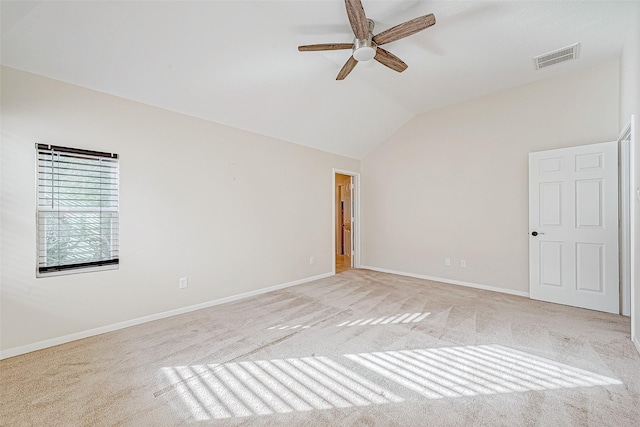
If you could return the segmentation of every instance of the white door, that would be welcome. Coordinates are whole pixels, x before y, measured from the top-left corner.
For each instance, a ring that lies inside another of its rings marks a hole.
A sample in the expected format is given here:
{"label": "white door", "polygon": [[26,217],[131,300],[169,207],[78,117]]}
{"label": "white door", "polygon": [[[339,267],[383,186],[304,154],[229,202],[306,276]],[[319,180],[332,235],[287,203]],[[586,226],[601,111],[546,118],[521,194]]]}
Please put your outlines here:
{"label": "white door", "polygon": [[619,314],[618,227],[618,158],[616,141],[533,153],[529,153],[529,243],[530,265],[530,297],[534,299]]}

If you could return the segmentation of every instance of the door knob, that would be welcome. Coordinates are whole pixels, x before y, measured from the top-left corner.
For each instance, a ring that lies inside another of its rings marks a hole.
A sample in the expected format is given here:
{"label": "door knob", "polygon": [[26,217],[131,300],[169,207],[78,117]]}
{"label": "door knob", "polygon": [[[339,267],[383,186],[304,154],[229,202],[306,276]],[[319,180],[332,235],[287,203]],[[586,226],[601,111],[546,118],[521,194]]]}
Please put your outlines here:
{"label": "door knob", "polygon": [[540,233],[536,231],[534,231],[530,234],[535,237],[536,236],[540,234],[546,234],[541,232]]}

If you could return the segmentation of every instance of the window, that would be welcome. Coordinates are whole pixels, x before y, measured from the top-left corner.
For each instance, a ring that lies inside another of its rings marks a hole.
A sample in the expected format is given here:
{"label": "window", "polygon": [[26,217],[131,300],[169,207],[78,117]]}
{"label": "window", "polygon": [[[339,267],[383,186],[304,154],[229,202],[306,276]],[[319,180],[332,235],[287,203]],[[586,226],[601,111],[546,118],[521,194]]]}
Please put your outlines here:
{"label": "window", "polygon": [[119,261],[118,248],[119,244],[118,229],[118,184],[119,167],[117,154],[98,152],[40,144],[36,144],[37,154],[37,203],[38,275],[93,269],[117,268]]}

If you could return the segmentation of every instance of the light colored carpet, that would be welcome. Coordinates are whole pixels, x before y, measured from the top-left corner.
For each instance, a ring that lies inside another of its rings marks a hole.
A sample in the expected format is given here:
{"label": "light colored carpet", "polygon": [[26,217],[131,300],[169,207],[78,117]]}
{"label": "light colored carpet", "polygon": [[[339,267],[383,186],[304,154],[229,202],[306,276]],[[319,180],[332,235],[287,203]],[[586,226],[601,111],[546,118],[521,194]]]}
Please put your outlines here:
{"label": "light colored carpet", "polygon": [[629,338],[630,320],[620,316],[528,300],[518,297],[363,270],[350,270],[333,277],[251,298],[137,326],[1,361],[0,424],[8,426],[115,426],[245,425],[466,426],[477,425],[500,426],[638,426],[640,418],[640,358]]}

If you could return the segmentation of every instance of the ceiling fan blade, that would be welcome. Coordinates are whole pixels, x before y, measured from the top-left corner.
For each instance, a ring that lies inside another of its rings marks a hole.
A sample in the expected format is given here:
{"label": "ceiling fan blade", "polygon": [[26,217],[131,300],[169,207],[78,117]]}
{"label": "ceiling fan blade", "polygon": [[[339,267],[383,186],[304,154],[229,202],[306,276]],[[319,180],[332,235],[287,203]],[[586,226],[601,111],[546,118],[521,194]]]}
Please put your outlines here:
{"label": "ceiling fan blade", "polygon": [[379,46],[404,38],[423,30],[435,24],[435,16],[432,14],[428,14],[402,23],[380,33],[373,37],[373,41]]}
{"label": "ceiling fan blade", "polygon": [[341,69],[336,78],[336,80],[342,80],[347,77],[347,76],[353,69],[357,64],[358,61],[352,56],[351,56]]}
{"label": "ceiling fan blade", "polygon": [[402,72],[407,69],[408,65],[401,60],[396,56],[384,49],[378,47],[374,59],[384,65],[398,72]]}
{"label": "ceiling fan blade", "polygon": [[357,39],[367,39],[369,34],[369,27],[365,13],[362,5],[361,0],[345,0],[345,4],[348,17],[354,34]]}
{"label": "ceiling fan blade", "polygon": [[300,51],[320,51],[331,50],[352,49],[354,44],[350,43],[329,43],[327,44],[321,44],[307,45],[299,46],[298,49]]}

